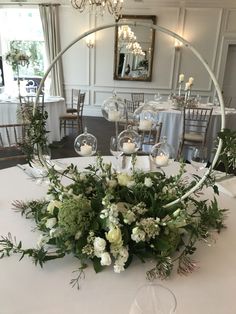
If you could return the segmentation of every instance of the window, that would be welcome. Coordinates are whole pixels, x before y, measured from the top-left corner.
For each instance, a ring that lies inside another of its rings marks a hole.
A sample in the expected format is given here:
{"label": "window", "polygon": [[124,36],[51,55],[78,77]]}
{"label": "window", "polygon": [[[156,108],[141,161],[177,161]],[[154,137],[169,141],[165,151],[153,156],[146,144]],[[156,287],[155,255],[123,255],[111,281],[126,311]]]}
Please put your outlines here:
{"label": "window", "polygon": [[21,82],[21,89],[24,94],[25,86],[29,80],[33,80],[38,83],[41,77],[43,76],[46,64],[45,48],[43,34],[42,25],[38,8],[10,8],[6,9],[0,9],[0,53],[3,57],[3,62],[5,86],[5,93],[12,93],[12,89],[17,89],[16,83],[17,75],[16,71],[10,65],[6,63],[4,56],[10,51],[17,49],[25,53],[30,56],[30,62],[28,66],[19,66],[19,75]]}

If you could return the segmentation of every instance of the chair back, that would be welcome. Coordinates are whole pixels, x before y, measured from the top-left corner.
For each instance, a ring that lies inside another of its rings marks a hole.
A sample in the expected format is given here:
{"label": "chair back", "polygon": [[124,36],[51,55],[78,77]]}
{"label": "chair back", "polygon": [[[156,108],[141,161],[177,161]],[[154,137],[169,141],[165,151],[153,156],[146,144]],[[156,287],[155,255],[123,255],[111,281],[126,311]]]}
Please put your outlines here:
{"label": "chair back", "polygon": [[131,101],[126,99],[124,99],[125,105],[125,118],[126,122],[125,123],[125,127],[127,127],[129,125],[133,125],[135,124],[133,112],[134,114],[135,110],[139,107],[139,102],[135,101]]}
{"label": "chair back", "polygon": [[138,130],[138,132],[141,138],[141,150],[145,153],[150,153],[150,151],[153,145],[154,145],[160,141],[160,139],[162,128],[162,122],[160,122],[154,126],[156,127],[150,130],[144,131]]}
{"label": "chair back", "polygon": [[72,89],[71,100],[71,108],[72,108],[76,109],[80,99],[80,95],[81,91],[80,89]]}
{"label": "chair back", "polygon": [[83,116],[83,111],[85,99],[85,93],[80,93],[78,98],[77,109],[77,119],[81,120]]}
{"label": "chair back", "polygon": [[26,136],[26,132],[27,124],[8,124],[6,125],[0,125],[0,160],[4,160],[15,159],[21,157],[26,157],[20,148],[20,144],[23,143]]}
{"label": "chair back", "polygon": [[206,137],[209,125],[210,120],[212,115],[212,108],[184,108],[183,113],[183,138],[186,133],[195,133],[202,134],[203,136],[203,143],[201,144],[205,145]]}
{"label": "chair back", "polygon": [[132,101],[138,102],[141,103],[139,102],[144,102],[144,93],[131,93],[131,97]]}

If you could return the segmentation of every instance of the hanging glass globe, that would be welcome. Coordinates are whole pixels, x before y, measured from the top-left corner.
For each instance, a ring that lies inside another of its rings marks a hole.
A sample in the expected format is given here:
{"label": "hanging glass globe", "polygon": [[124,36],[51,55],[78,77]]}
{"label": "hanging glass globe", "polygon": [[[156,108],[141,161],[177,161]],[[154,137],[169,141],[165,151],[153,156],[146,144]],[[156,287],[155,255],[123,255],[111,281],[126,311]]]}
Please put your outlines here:
{"label": "hanging glass globe", "polygon": [[106,100],[104,102],[101,108],[103,117],[107,120],[113,122],[117,122],[125,118],[125,104],[122,98],[118,97],[117,97],[116,93],[112,93],[114,94]]}
{"label": "hanging glass globe", "polygon": [[145,103],[135,110],[134,115],[134,120],[135,120],[137,125],[138,125],[139,130],[144,131],[148,131],[152,129],[153,127],[157,122],[157,113],[152,105],[148,104]]}
{"label": "hanging glass globe", "polygon": [[74,148],[77,154],[78,154],[81,156],[91,156],[95,154],[97,150],[97,140],[95,136],[89,133],[87,133],[87,128],[85,127],[85,132],[76,137],[75,141],[74,142]]}
{"label": "hanging glass globe", "polygon": [[167,138],[165,137],[163,137],[161,141],[153,146],[151,150],[150,155],[151,159],[157,167],[163,167],[167,166],[174,161],[175,155],[175,151],[173,147],[171,145],[167,143]]}
{"label": "hanging glass globe", "polygon": [[137,132],[132,129],[132,126],[128,126],[127,128],[128,129],[121,132],[118,137],[118,147],[124,154],[128,155],[132,154],[136,152],[140,149],[141,143],[141,138],[139,134]]}

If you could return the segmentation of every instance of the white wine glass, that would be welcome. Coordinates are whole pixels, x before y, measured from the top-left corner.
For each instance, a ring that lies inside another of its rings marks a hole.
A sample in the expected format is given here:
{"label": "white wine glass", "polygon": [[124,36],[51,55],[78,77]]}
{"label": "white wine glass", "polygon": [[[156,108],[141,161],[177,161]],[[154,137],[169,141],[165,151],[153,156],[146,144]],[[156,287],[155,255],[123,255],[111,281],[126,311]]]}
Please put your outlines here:
{"label": "white wine glass", "polygon": [[112,136],[110,139],[110,151],[113,156],[115,156],[117,165],[115,166],[118,167],[119,163],[119,157],[122,156],[123,152],[118,148],[118,144],[117,139],[115,136]]}
{"label": "white wine glass", "polygon": [[207,165],[207,149],[203,147],[194,147],[192,151],[191,156],[190,162],[193,167],[194,167],[197,172],[200,170],[204,169]]}
{"label": "white wine glass", "polygon": [[172,314],[176,313],[177,303],[176,298],[174,294],[170,289],[159,284],[150,283],[143,286],[139,288],[133,301],[130,308],[129,314]]}

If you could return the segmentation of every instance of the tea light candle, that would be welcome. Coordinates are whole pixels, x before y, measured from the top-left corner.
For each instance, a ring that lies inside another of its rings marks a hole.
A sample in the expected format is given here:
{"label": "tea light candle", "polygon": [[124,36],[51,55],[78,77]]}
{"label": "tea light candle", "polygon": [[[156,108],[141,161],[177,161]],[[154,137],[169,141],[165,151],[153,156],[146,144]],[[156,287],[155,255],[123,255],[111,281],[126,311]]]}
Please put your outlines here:
{"label": "tea light candle", "polygon": [[139,129],[144,131],[147,130],[151,130],[152,126],[152,122],[151,120],[143,119],[144,120],[140,120],[139,127]]}
{"label": "tea light candle", "polygon": [[168,159],[169,159],[167,155],[158,155],[160,156],[156,156],[155,161],[155,162],[158,167],[162,167],[167,165],[168,163]]}
{"label": "tea light candle", "polygon": [[133,143],[129,140],[128,142],[124,142],[123,145],[123,152],[127,154],[131,154],[135,152],[135,143]]}
{"label": "tea light candle", "polygon": [[80,155],[83,156],[90,156],[92,153],[92,146],[87,144],[85,144],[81,146],[80,151]]}
{"label": "tea light candle", "polygon": [[108,113],[108,120],[111,121],[116,122],[114,121],[119,121],[120,117],[120,112],[115,110],[110,110]]}
{"label": "tea light candle", "polygon": [[184,80],[184,74],[180,74],[179,77],[179,83],[183,82]]}
{"label": "tea light candle", "polygon": [[192,77],[190,77],[188,82],[190,85],[191,86],[193,84],[194,78]]}

